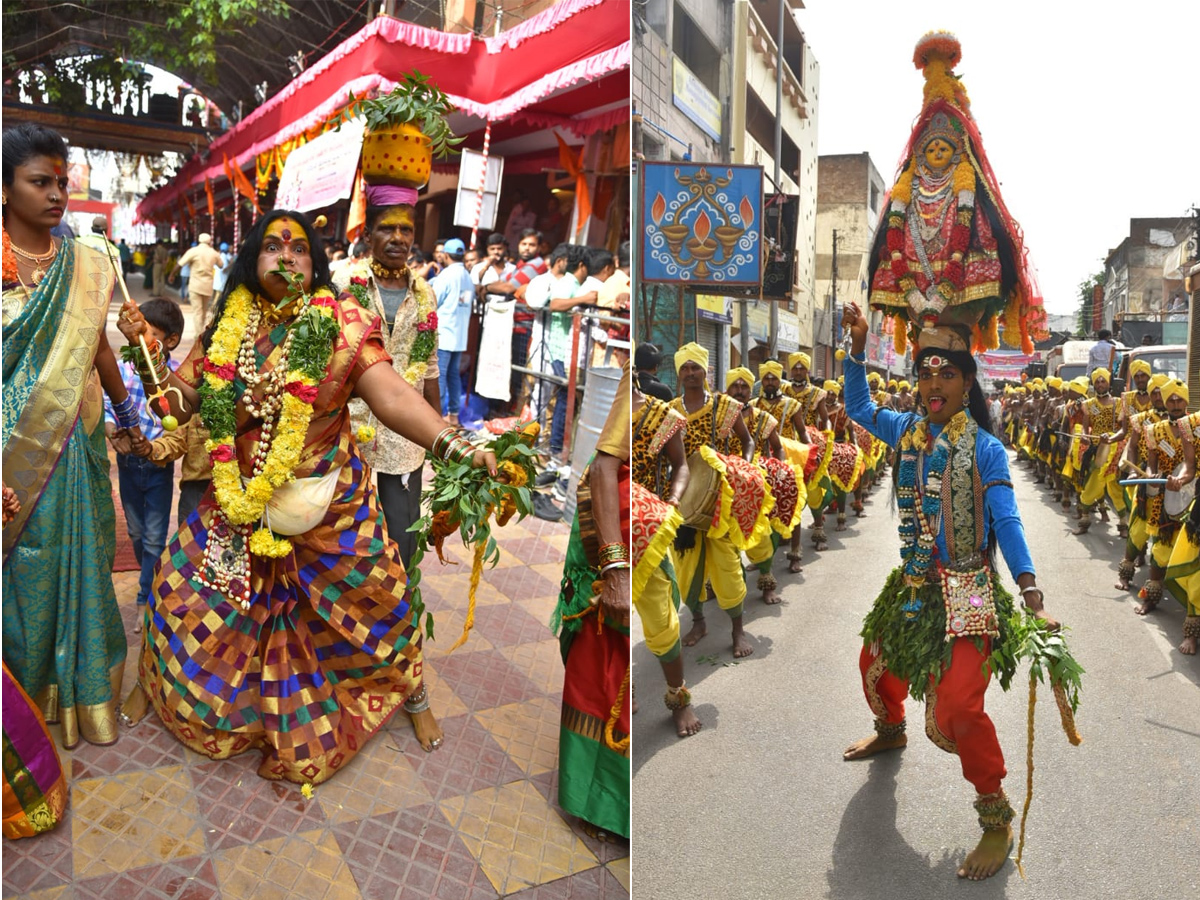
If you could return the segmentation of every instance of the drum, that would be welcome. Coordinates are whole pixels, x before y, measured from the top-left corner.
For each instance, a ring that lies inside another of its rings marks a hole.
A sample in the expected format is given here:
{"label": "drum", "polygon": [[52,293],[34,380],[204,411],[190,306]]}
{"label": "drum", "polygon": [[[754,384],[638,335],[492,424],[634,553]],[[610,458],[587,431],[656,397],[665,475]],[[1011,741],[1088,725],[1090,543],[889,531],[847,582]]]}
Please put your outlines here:
{"label": "drum", "polygon": [[[1186,519],[1195,497],[1196,478],[1192,480],[1177,491],[1165,490],[1163,494],[1163,514],[1175,521],[1182,521]],[[1172,473],[1173,477],[1181,477],[1186,463],[1181,462]]]}
{"label": "drum", "polygon": [[765,474],[759,466],[746,461],[741,456],[715,455],[724,468],[723,476],[731,491],[728,519],[720,523],[726,528],[733,543],[738,549],[746,549],[754,544],[770,527],[767,516],[773,511],[774,500],[768,488]]}
{"label": "drum", "polygon": [[[664,529],[670,531],[665,542],[668,546],[680,519],[678,511],[637,482],[632,482],[631,509],[631,535],[630,548],[632,565],[635,569],[640,565],[647,550]],[[662,560],[660,552],[654,564]]]}
{"label": "drum", "polygon": [[680,499],[679,510],[685,524],[699,531],[708,531],[715,523],[718,502],[721,494],[722,476],[698,450],[688,457],[689,480]]}
{"label": "drum", "polygon": [[763,457],[760,462],[766,473],[766,479],[775,500],[775,505],[772,515],[772,525],[785,539],[789,539],[798,518],[799,495],[795,468],[787,463],[772,457]]}

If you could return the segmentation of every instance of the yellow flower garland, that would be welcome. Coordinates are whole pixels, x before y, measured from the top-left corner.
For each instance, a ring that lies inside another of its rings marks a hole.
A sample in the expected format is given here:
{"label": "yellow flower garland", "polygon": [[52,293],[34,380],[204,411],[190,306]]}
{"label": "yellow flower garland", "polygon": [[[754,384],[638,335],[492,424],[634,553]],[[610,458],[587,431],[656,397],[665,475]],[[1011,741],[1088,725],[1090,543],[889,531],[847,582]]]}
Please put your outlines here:
{"label": "yellow flower garland", "polygon": [[[231,461],[213,461],[213,480],[217,502],[227,519],[233,524],[249,524],[260,521],[276,488],[294,479],[294,471],[299,462],[314,407],[285,390],[269,451],[260,475],[255,475],[244,487],[236,455]],[[241,343],[249,328],[254,298],[243,285],[230,296],[207,353],[210,362],[218,368],[237,364]],[[257,555],[279,557],[290,551],[291,542],[275,539],[268,530],[262,529],[252,536],[251,549]],[[235,446],[236,435],[218,435],[206,441],[206,450],[211,453],[222,445]],[[205,381],[212,390],[221,391],[229,386],[229,382],[206,370]],[[311,387],[315,382],[299,370],[288,371],[287,382],[296,382]],[[317,308],[321,314],[332,317],[334,313],[331,307],[320,304]],[[333,297],[328,291],[320,291],[316,296]]]}

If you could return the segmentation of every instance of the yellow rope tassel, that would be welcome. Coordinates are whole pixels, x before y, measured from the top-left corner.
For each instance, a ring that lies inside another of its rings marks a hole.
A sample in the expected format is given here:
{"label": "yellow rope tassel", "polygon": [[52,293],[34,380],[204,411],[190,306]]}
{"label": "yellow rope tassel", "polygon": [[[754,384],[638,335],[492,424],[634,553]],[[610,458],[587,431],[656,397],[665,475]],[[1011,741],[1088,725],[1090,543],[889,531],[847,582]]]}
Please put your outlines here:
{"label": "yellow rope tassel", "polygon": [[622,753],[630,746],[630,735],[626,735],[621,741],[613,741],[613,729],[620,716],[625,696],[630,680],[630,670],[627,666],[627,671],[612,707],[604,729],[604,737],[606,745],[612,750]]}
{"label": "yellow rope tassel", "polygon": [[467,641],[469,633],[474,624],[476,604],[476,595],[482,574],[485,542],[478,540],[475,544],[472,569],[469,584],[469,600],[467,613],[462,633],[458,639],[450,648],[448,652],[452,652]]}
{"label": "yellow rope tassel", "polygon": [[1026,822],[1033,795],[1034,749],[1034,726],[1037,691],[1037,680],[1031,672],[1027,719],[1028,723],[1027,758],[1027,782],[1026,793],[1022,812],[1017,853],[1015,860],[1015,865],[1021,878],[1026,879],[1024,868],[1021,861],[1025,844]]}
{"label": "yellow rope tassel", "polygon": [[1055,698],[1059,711],[1063,729],[1071,745],[1076,746],[1082,744],[1082,738],[1077,730],[1072,709],[1066,696],[1065,689],[1060,685],[1054,685],[1053,689]]}

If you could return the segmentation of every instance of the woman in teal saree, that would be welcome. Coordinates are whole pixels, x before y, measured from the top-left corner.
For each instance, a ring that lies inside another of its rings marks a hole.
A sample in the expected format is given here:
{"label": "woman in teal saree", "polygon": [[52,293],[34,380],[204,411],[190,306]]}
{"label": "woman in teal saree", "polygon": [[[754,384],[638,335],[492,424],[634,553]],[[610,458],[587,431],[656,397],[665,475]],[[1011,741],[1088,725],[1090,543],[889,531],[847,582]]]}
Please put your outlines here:
{"label": "woman in teal saree", "polygon": [[20,509],[3,530],[3,651],[5,664],[50,724],[61,723],[63,747],[74,747],[80,737],[103,746],[117,741],[116,711],[127,643],[112,586],[111,570],[115,549],[115,519],[104,436],[102,387],[120,410],[132,407],[104,331],[115,276],[105,255],[76,241],[56,242],[50,231],[62,218],[66,197],[66,144],[56,132],[29,123],[3,132],[3,473],[5,486],[14,490]]}

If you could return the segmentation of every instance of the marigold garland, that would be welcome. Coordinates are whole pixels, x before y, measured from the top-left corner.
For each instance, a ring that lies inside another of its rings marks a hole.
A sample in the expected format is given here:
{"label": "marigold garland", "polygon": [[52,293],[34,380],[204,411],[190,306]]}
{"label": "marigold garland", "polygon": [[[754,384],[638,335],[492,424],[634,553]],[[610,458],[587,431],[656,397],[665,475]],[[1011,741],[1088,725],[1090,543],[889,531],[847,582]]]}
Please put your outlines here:
{"label": "marigold garland", "polygon": [[[437,350],[437,333],[438,325],[436,299],[431,290],[413,291],[417,299],[417,332],[409,351],[409,363],[402,376],[406,382],[415,387],[426,377],[430,360]],[[347,289],[363,308],[373,311],[369,293],[369,265],[361,262],[352,275]],[[410,281],[410,290],[414,287]]]}
{"label": "marigold garland", "polygon": [[2,236],[2,277],[5,284],[15,283],[19,281],[19,273],[16,259],[8,232],[4,229],[0,229]]}
{"label": "marigold garland", "polygon": [[[218,505],[228,521],[242,526],[260,521],[275,489],[292,480],[301,456],[312,415],[317,385],[332,353],[334,340],[340,329],[334,316],[337,300],[325,289],[305,301],[289,332],[303,332],[305,340],[316,346],[297,348],[297,361],[290,360],[278,416],[270,436],[264,435],[262,441],[271,441],[260,471],[243,486],[236,445],[236,401],[233,384],[241,343],[251,331],[254,298],[247,288],[241,286],[231,294],[213,336],[204,363],[201,414],[213,437],[205,442],[212,464],[215,493]],[[291,550],[291,541],[274,538],[270,531],[262,528],[251,537],[251,551],[257,555],[280,557]],[[320,318],[330,321],[332,329],[319,323]]]}

